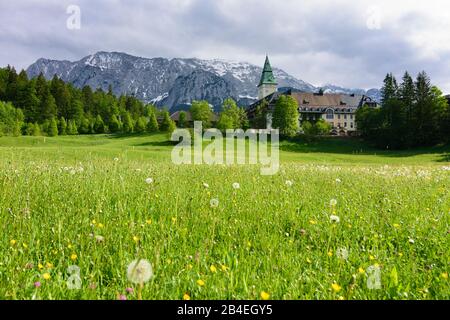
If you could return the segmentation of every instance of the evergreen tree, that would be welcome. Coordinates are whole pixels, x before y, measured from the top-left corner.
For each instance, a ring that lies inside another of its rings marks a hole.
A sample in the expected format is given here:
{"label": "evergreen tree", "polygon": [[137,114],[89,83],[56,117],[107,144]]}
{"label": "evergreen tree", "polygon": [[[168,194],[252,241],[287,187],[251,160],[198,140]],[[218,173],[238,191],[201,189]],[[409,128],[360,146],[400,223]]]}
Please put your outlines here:
{"label": "evergreen tree", "polygon": [[296,100],[291,96],[281,95],[277,101],[275,107],[273,114],[273,120],[272,127],[280,130],[280,134],[287,137],[292,137],[296,135],[299,130],[299,119],[298,104]]}
{"label": "evergreen tree", "polygon": [[35,122],[32,127],[31,135],[34,136],[40,136],[42,135],[40,127],[38,123],[36,122]]}
{"label": "evergreen tree", "polygon": [[263,99],[260,104],[256,106],[255,115],[253,119],[251,120],[251,124],[252,128],[257,129],[266,129],[267,127],[267,113],[268,107],[269,105],[267,100]]}
{"label": "evergreen tree", "polygon": [[146,118],[142,116],[137,119],[135,127],[135,131],[138,133],[143,133],[145,132],[147,123],[146,122]]}
{"label": "evergreen tree", "polygon": [[397,98],[398,96],[398,87],[396,79],[391,72],[390,74],[387,74],[384,80],[384,84],[381,90],[382,96],[382,104],[384,105],[388,100]]}
{"label": "evergreen tree", "polygon": [[109,128],[112,133],[115,133],[120,132],[121,129],[121,125],[118,119],[115,114],[113,114],[109,123]]}
{"label": "evergreen tree", "polygon": [[64,117],[61,117],[59,121],[59,125],[58,132],[59,130],[59,135],[67,135],[67,123]]}
{"label": "evergreen tree", "polygon": [[157,132],[159,130],[159,126],[157,120],[156,115],[154,111],[151,111],[149,115],[149,120],[147,124],[147,131],[153,133],[153,132]]}
{"label": "evergreen tree", "polygon": [[123,132],[128,133],[132,133],[134,129],[134,125],[131,117],[129,112],[126,111],[123,115],[122,118],[123,128]]}
{"label": "evergreen tree", "polygon": [[176,126],[173,120],[171,119],[168,111],[164,111],[163,114],[163,118],[160,126],[160,130],[164,132],[172,133],[176,128]]}
{"label": "evergreen tree", "polygon": [[100,115],[97,115],[94,125],[94,129],[95,133],[96,133],[100,134],[105,133],[105,125]]}
{"label": "evergreen tree", "polygon": [[49,136],[53,137],[58,135],[58,129],[56,120],[53,117],[50,121],[50,122],[47,133],[48,135]]}
{"label": "evergreen tree", "polygon": [[69,120],[68,122],[67,131],[68,135],[77,135],[78,133],[78,131],[76,123],[74,120]]}

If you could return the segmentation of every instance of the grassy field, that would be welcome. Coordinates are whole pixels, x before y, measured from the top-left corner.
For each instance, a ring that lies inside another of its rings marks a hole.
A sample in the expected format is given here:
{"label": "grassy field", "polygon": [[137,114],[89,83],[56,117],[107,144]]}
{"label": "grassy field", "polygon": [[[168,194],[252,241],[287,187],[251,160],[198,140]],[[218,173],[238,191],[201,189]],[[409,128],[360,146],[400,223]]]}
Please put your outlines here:
{"label": "grassy field", "polygon": [[[443,147],[412,151],[394,152],[371,149],[353,140],[329,140],[313,143],[282,143],[281,171],[275,176],[260,176],[258,166],[174,166],[170,160],[171,146],[164,135],[140,136],[101,136],[0,138],[0,226],[0,299],[137,299],[140,286],[129,282],[126,269],[134,259],[143,258],[151,262],[154,276],[142,289],[142,299],[439,299],[450,299],[449,269],[450,265],[450,194],[449,147]],[[80,285],[78,289],[69,289],[68,284]]]}

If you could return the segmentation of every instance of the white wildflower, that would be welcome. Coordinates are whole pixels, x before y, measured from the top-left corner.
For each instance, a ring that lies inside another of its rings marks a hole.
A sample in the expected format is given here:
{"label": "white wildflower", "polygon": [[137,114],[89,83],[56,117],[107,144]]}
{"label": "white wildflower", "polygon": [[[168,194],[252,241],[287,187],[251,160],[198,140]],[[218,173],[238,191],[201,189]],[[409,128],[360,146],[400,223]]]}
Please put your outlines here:
{"label": "white wildflower", "polygon": [[145,182],[148,184],[152,184],[153,182],[153,178],[150,177],[146,179],[145,178]]}
{"label": "white wildflower", "polygon": [[240,184],[236,182],[234,183],[233,183],[232,187],[235,189],[240,189]]}
{"label": "white wildflower", "polygon": [[205,188],[209,188],[209,184],[205,183],[203,183],[203,187]]}
{"label": "white wildflower", "polygon": [[149,281],[151,277],[152,279],[153,273],[152,267],[149,261],[144,259],[136,259],[129,264],[127,270],[127,276],[129,281],[136,284],[140,284],[144,283],[148,281]]}
{"label": "white wildflower", "polygon": [[293,184],[294,183],[290,180],[286,180],[285,184],[286,184],[287,187],[291,187]]}
{"label": "white wildflower", "polygon": [[330,216],[330,221],[335,223],[339,223],[340,221],[340,220],[339,216],[333,215]]}
{"label": "white wildflower", "polygon": [[211,198],[210,203],[211,208],[217,208],[219,204],[219,200],[217,199],[212,199]]}
{"label": "white wildflower", "polygon": [[336,206],[337,204],[337,200],[335,199],[331,199],[330,202],[330,206]]}
{"label": "white wildflower", "polygon": [[349,254],[347,249],[345,248],[340,248],[336,250],[336,256],[341,259],[344,260],[348,260],[348,256]]}

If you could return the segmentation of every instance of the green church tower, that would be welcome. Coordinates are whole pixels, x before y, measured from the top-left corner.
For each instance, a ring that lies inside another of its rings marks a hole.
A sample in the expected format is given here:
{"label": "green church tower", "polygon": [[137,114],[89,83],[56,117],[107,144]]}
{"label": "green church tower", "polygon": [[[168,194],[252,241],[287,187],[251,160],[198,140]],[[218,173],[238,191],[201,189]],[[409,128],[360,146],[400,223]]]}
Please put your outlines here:
{"label": "green church tower", "polygon": [[258,99],[262,99],[273,93],[277,91],[277,83],[273,74],[273,73],[269,60],[268,56],[266,54],[266,58],[263,70],[260,81],[258,87]]}

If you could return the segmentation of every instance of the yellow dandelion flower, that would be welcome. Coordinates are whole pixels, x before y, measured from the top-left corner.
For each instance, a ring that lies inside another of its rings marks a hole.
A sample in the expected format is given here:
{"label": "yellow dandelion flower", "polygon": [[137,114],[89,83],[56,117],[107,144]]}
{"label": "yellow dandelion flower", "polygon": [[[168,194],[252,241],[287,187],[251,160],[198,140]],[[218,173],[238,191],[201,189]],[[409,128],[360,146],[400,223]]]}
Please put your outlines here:
{"label": "yellow dandelion flower", "polygon": [[104,226],[102,223],[100,223],[96,226],[101,229],[105,227]]}
{"label": "yellow dandelion flower", "polygon": [[270,296],[270,294],[264,291],[261,291],[260,296],[262,300],[269,300]]}
{"label": "yellow dandelion flower", "polygon": [[177,218],[176,217],[172,217],[172,219],[171,219],[173,224],[175,224],[177,220]]}
{"label": "yellow dandelion flower", "polygon": [[13,239],[11,240],[10,241],[10,245],[12,246],[16,245],[17,241]]}
{"label": "yellow dandelion flower", "polygon": [[373,255],[369,255],[369,260],[371,260],[371,261],[376,259]]}
{"label": "yellow dandelion flower", "polygon": [[69,243],[67,246],[68,249],[72,249],[73,247],[73,245]]}
{"label": "yellow dandelion flower", "polygon": [[26,250],[28,247],[29,246],[25,243],[23,243],[22,245]]}
{"label": "yellow dandelion flower", "polygon": [[403,255],[403,253],[399,252],[398,255],[400,257],[404,256]]}
{"label": "yellow dandelion flower", "polygon": [[199,281],[198,279],[196,283],[200,286],[202,287],[206,284],[205,283],[203,280],[199,279]]}
{"label": "yellow dandelion flower", "polygon": [[449,273],[445,272],[441,274],[441,277],[446,280],[448,279],[448,274]]}
{"label": "yellow dandelion flower", "polygon": [[191,270],[193,268],[192,264],[188,264],[186,268],[187,270]]}
{"label": "yellow dandelion flower", "polygon": [[365,271],[361,266],[360,268],[359,266],[358,271],[360,274],[364,274],[365,272]]}
{"label": "yellow dandelion flower", "polygon": [[400,228],[400,224],[395,223],[394,225],[393,223],[393,226],[394,228],[399,229]]}
{"label": "yellow dandelion flower", "polygon": [[135,236],[133,236],[133,241],[137,243],[138,241],[139,243],[139,237]]}
{"label": "yellow dandelion flower", "polygon": [[188,293],[185,293],[183,296],[183,300],[190,300],[190,297]]}
{"label": "yellow dandelion flower", "polygon": [[340,296],[339,295],[338,300],[342,300],[341,301],[346,299],[342,296]]}
{"label": "yellow dandelion flower", "polygon": [[210,270],[212,273],[216,273],[217,272],[217,268],[213,265],[210,266]]}
{"label": "yellow dandelion flower", "polygon": [[47,280],[51,279],[51,275],[48,273],[44,273],[43,275],[43,279]]}
{"label": "yellow dandelion flower", "polygon": [[152,220],[151,219],[147,219],[146,222],[146,224],[151,225],[152,224]]}
{"label": "yellow dandelion flower", "polygon": [[313,220],[309,220],[309,223],[312,225],[316,225],[317,223],[317,221]]}
{"label": "yellow dandelion flower", "polygon": [[53,264],[48,262],[46,263],[46,267],[49,269],[53,268]]}
{"label": "yellow dandelion flower", "polygon": [[91,221],[91,224],[95,226],[96,224],[97,223],[95,219]]}
{"label": "yellow dandelion flower", "polygon": [[45,267],[40,263],[38,265],[38,269],[41,270]]}
{"label": "yellow dandelion flower", "polygon": [[336,292],[336,293],[341,291],[342,287],[336,283],[333,283],[331,287],[332,287],[333,291]]}
{"label": "yellow dandelion flower", "polygon": [[333,254],[334,253],[330,250],[327,254],[330,258]]}
{"label": "yellow dandelion flower", "polygon": [[226,271],[228,270],[228,267],[224,265],[221,265],[221,270],[225,272]]}
{"label": "yellow dandelion flower", "polygon": [[73,261],[77,260],[77,255],[78,254],[72,253],[70,257],[71,260]]}

